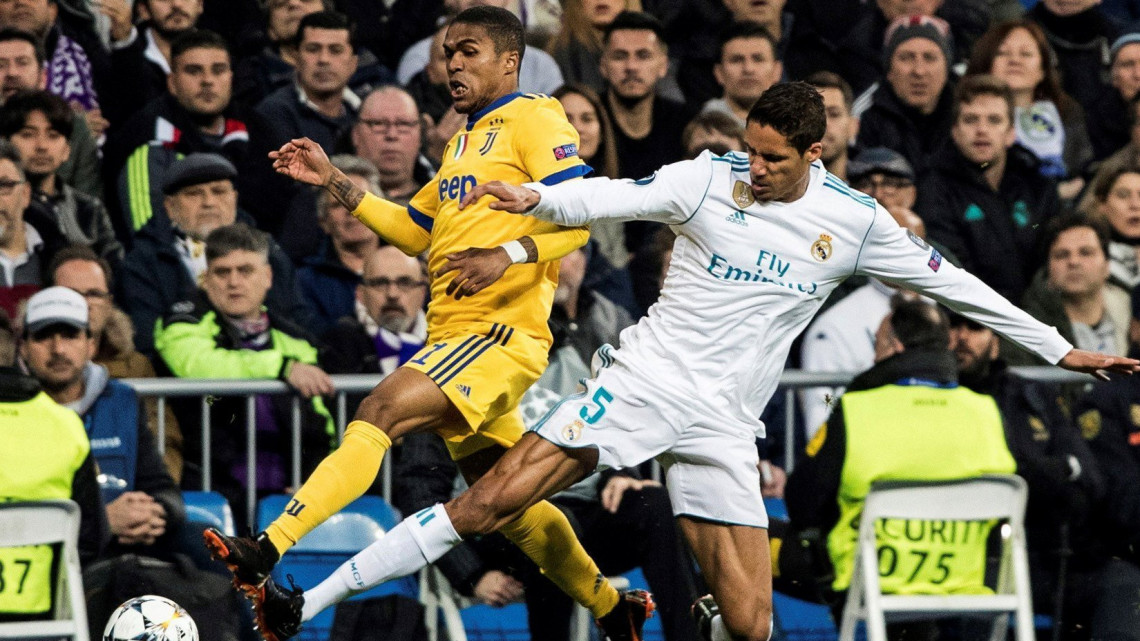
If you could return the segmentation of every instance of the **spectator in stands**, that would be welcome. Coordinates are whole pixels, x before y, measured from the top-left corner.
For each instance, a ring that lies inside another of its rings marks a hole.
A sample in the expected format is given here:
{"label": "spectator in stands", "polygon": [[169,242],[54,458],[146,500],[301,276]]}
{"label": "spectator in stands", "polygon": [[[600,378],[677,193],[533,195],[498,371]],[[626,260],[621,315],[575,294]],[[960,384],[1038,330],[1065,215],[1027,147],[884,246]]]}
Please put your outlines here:
{"label": "spectator in stands", "polygon": [[249,137],[244,120],[231,109],[232,71],[227,45],[218,35],[207,31],[193,31],[176,39],[171,48],[171,70],[167,85],[168,93],[151,101],[110,137],[105,147],[104,172],[107,182],[107,202],[121,239],[128,247],[135,233],[154,216],[167,220],[162,189],[172,165],[181,156],[202,152],[221,154],[236,166],[243,166],[249,148]]}
{"label": "spectator in stands", "polygon": [[1015,143],[1016,131],[1013,123],[1014,101],[1008,85],[993,76],[983,75],[964,78],[955,94],[953,112],[952,145],[930,160],[931,171],[919,181],[916,208],[926,225],[930,238],[942,244],[959,260],[961,265],[1010,300],[1019,301],[1042,259],[1040,245],[1044,223],[1057,214],[1059,207],[1055,182],[1039,173],[1034,155]]}
{"label": "spectator in stands", "polygon": [[[1054,615],[1057,611],[1057,590],[1064,590],[1062,638],[1080,638],[1080,630],[1088,630],[1100,591],[1096,580],[1109,559],[1104,553],[1103,535],[1090,520],[1094,508],[1104,494],[1105,478],[1069,415],[1068,406],[1056,386],[1025,379],[1009,372],[1006,362],[999,358],[999,338],[992,330],[951,312],[950,317],[952,345],[958,364],[960,384],[974,391],[994,397],[1003,416],[1007,442],[1017,463],[1017,472],[1029,484],[1029,501],[1025,515],[1034,608],[1041,614]],[[1060,575],[1062,562],[1066,564],[1064,579]]]}
{"label": "spectator in stands", "polygon": [[1140,284],[1140,165],[1134,166],[1102,166],[1093,180],[1081,210],[1093,218],[1104,220],[1110,227],[1109,261],[1110,282],[1130,292]]}
{"label": "spectator in stands", "polygon": [[[554,301],[549,322],[555,343],[571,347],[584,364],[588,366],[596,350],[604,344],[618,345],[618,337],[621,331],[635,323],[625,310],[596,292],[583,288],[589,256],[587,250],[579,248],[561,259],[558,285],[554,295]],[[563,395],[562,387],[547,387]],[[577,378],[570,387],[576,388]],[[573,393],[575,389],[564,392]]]}
{"label": "spectator in stands", "polygon": [[[337,9],[345,13],[354,24],[369,26],[357,34],[359,45],[386,70],[395,70],[406,51],[425,38],[429,38],[436,27],[442,20],[444,12],[453,0],[419,0],[415,2],[375,2],[371,0],[341,0],[335,3]],[[535,15],[537,11],[531,11],[531,16]],[[530,8],[535,9],[535,2]]]}
{"label": "spectator in stands", "polygon": [[720,56],[712,70],[717,83],[723,90],[722,97],[706,101],[701,112],[716,111],[728,114],[736,119],[740,127],[744,129],[746,117],[752,105],[764,91],[780,80],[783,70],[781,62],[777,55],[777,41],[767,29],[754,21],[733,22],[720,37]]}
{"label": "spectator in stands", "polygon": [[43,273],[52,257],[65,243],[54,221],[29,207],[31,192],[17,149],[10,143],[0,138],[0,307],[15,317],[18,304],[36,292],[44,282]]}
{"label": "spectator in stands", "polygon": [[298,52],[296,36],[301,19],[312,13],[332,9],[332,3],[325,0],[273,0],[265,4],[266,20],[265,34],[267,41],[264,47],[256,53],[241,58],[234,67],[234,101],[251,108],[267,95],[280,88],[292,84],[298,59]]}
{"label": "spectator in stands", "polygon": [[[108,520],[115,544],[111,549],[114,554],[130,552],[167,558],[173,551],[171,544],[185,516],[181,493],[166,469],[144,411],[140,412],[138,399],[131,388],[111,378],[105,368],[89,361],[95,347],[88,327],[88,304],[82,295],[68,288],[56,286],[44,289],[29,299],[25,321],[26,335],[20,346],[20,356],[27,369],[54,401],[76,412],[82,418],[101,477]],[[49,318],[39,317],[33,310],[54,309]]]}
{"label": "spectator in stands", "polygon": [[[0,309],[0,412],[6,417],[0,428],[0,499],[6,502],[60,499],[71,499],[80,506],[81,516],[78,543],[80,561],[85,566],[99,557],[110,536],[100,493],[95,462],[82,420],[71,410],[62,407],[43,392],[39,382],[16,367],[16,346],[15,333],[8,315]],[[17,590],[0,591],[0,621],[5,621],[51,618],[53,575],[51,557],[40,558],[47,563],[29,565],[26,580],[29,590],[24,596]],[[38,330],[42,328],[42,322],[58,315],[56,308],[38,306],[30,312]],[[4,549],[5,561],[12,554],[19,555],[20,550]]]}
{"label": "spectator in stands", "polygon": [[600,70],[604,29],[623,11],[642,11],[640,0],[623,0],[615,2],[601,0],[565,0],[563,4],[562,27],[552,40],[548,49],[560,68],[564,79],[568,83],[584,85],[596,92],[604,91],[604,82]]}
{"label": "spectator in stands", "polygon": [[686,158],[695,158],[708,149],[719,156],[733,151],[744,151],[744,130],[735,117],[720,111],[709,111],[697,115],[693,120],[688,123],[682,133],[682,143]]}
{"label": "spectator in stands", "polygon": [[[1075,623],[1089,622],[1085,633],[1095,639],[1119,639],[1129,641],[1140,639],[1140,435],[1140,417],[1131,409],[1140,404],[1140,382],[1130,377],[1120,377],[1109,382],[1096,384],[1075,409],[1076,421],[1102,473],[1106,486],[1105,499],[1092,519],[1104,563],[1088,576],[1076,576],[1086,590],[1085,601],[1069,604],[1065,616],[1072,614]],[[1133,342],[1132,349],[1134,354],[1138,344]]]}
{"label": "spectator in stands", "polygon": [[273,149],[291,139],[308,137],[327,149],[333,149],[339,136],[343,135],[355,121],[360,99],[348,89],[348,81],[356,70],[358,61],[353,42],[354,27],[343,14],[332,11],[321,11],[302,18],[297,32],[298,50],[296,84],[278,89],[264,99],[257,107],[257,114],[272,135],[262,142]]}
{"label": "spectator in stands", "polygon": [[[339,318],[354,315],[356,295],[366,259],[379,245],[379,237],[326,192],[322,190],[317,197],[317,207],[319,222],[325,236],[317,253],[306,258],[297,271],[297,285],[315,313],[314,322],[306,328],[313,336],[320,336],[333,327]],[[332,164],[347,175],[354,184],[371,193],[384,193],[378,184],[379,174],[372,164],[361,158],[349,155],[336,155],[331,158]]]}
{"label": "spectator in stands", "polygon": [[609,24],[605,32],[601,71],[607,86],[603,101],[614,128],[620,177],[639,178],[651,175],[662,162],[673,162],[683,157],[679,134],[692,115],[683,105],[658,96],[657,87],[667,73],[668,55],[661,24],[647,13],[623,12]]}
{"label": "spectator in stands", "polygon": [[395,86],[386,86],[373,91],[362,101],[359,117],[351,132],[352,142],[356,155],[372,163],[379,172],[379,185],[388,200],[406,203],[430,178],[430,163],[421,155],[422,139],[422,127],[420,111],[411,95],[405,90]]}
{"label": "spectator in stands", "polygon": [[[112,303],[113,275],[110,264],[85,245],[72,245],[56,253],[49,269],[49,281],[50,285],[70,288],[84,297],[88,306],[88,329],[94,344],[94,355],[90,358],[94,364],[105,368],[112,379],[133,378],[154,378],[156,374],[150,360],[135,350],[133,342],[134,331],[128,316]],[[163,454],[167,470],[177,484],[181,481],[183,439],[181,430],[168,404],[165,411],[165,450]],[[147,425],[155,429],[158,424],[158,407],[155,399],[146,399]]]}
{"label": "spectator in stands", "polygon": [[1109,283],[1109,231],[1103,221],[1094,221],[1078,214],[1062,216],[1049,221],[1044,241],[1048,260],[1026,295],[1022,305],[1029,313],[1055,327],[1072,343],[1082,349],[1094,346],[1103,353],[1122,355],[1127,354],[1131,307],[1130,292]]}
{"label": "spectator in stands", "polygon": [[[47,88],[45,60],[42,46],[31,34],[13,29],[0,29],[0,87],[0,105],[19,90],[43,90]],[[98,152],[95,140],[85,118],[75,118],[73,122],[72,133],[68,140],[71,151],[68,158],[56,173],[63,182],[70,185],[82,193],[97,197],[102,196],[102,184],[100,180]]]}
{"label": "spectator in stands", "polygon": [[1119,37],[1109,50],[1111,86],[1105,88],[1092,104],[1085,103],[1086,121],[1095,157],[1102,160],[1122,148],[1132,137],[1128,128],[1134,121],[1135,102],[1140,92],[1140,33],[1128,33]]}
{"label": "spectator in stands", "polygon": [[[1119,144],[1123,139],[1125,143],[1109,156],[1096,165],[1096,174],[1110,173],[1120,169],[1140,167],[1140,92],[1126,105],[1128,132],[1114,137],[1115,144]],[[1092,189],[1086,189],[1080,200],[1079,208],[1085,209],[1092,196]],[[1114,127],[1121,123],[1117,122]]]}
{"label": "spectator in stands", "polygon": [[1033,152],[1040,162],[1040,173],[1062,182],[1059,196],[1066,200],[1073,199],[1085,184],[1081,176],[1093,156],[1083,112],[1079,104],[1063,90],[1059,73],[1054,62],[1056,56],[1038,24],[1025,20],[998,24],[977,42],[966,74],[991,74],[1006,82],[1011,88],[1015,103],[1015,124],[1018,143]]}
{"label": "spectator in stands", "polygon": [[[1106,16],[1099,6],[1099,0],[1041,0],[1026,14],[1026,18],[1040,25],[1056,55],[1056,62],[1066,92],[1077,100],[1087,113],[1097,113],[1093,105],[1100,100],[1104,89],[1104,63],[1112,58],[1111,47],[1120,34],[1120,27]],[[1097,154],[1098,159],[1108,154]]]}
{"label": "spectator in stands", "polygon": [[424,262],[417,258],[410,257],[392,246],[373,247],[365,256],[362,279],[356,289],[354,310],[342,317],[323,338],[330,349],[327,359],[330,373],[389,373],[417,352],[426,340],[426,319],[423,311],[426,303],[428,278]]}
{"label": "spectator in stands", "polygon": [[[915,173],[909,162],[899,153],[883,146],[862,150],[847,166],[847,179],[852,187],[869,195],[876,199],[898,219],[918,218],[913,211],[918,193],[915,184]],[[920,226],[924,231],[914,230],[916,234],[925,238],[924,227],[920,218],[913,226]],[[910,228],[912,224],[903,220],[898,220],[902,226]]]}
{"label": "spectator in stands", "polygon": [[[153,219],[139,231],[133,247],[124,260],[117,298],[130,316],[135,329],[135,346],[146,356],[154,353],[153,339],[155,324],[173,304],[191,297],[206,269],[204,241],[211,232],[220,227],[232,224],[238,219],[237,194],[234,184],[237,169],[223,157],[213,154],[191,154],[173,165],[165,177],[165,207],[170,216],[169,224],[163,219]],[[285,317],[302,326],[310,324],[312,313],[296,286],[294,270],[289,260],[275,242],[270,241],[269,260],[272,267],[272,286],[267,296],[267,305],[278,317]]]}
{"label": "spectator in stands", "polygon": [[[563,76],[558,64],[548,53],[537,47],[528,47],[523,57],[519,71],[519,91],[526,93],[542,93],[549,94],[563,84]],[[407,85],[414,76],[428,65],[434,37],[428,36],[407,48],[400,57],[396,80],[402,85]],[[476,6],[493,6],[509,10],[517,14],[521,13],[522,4],[508,0],[449,0],[444,3],[447,14],[443,22],[449,23],[452,18],[465,9]]]}
{"label": "spectator in stands", "polygon": [[[683,158],[680,135],[692,114],[686,106],[657,95],[657,87],[667,73],[668,53],[661,24],[649,14],[626,11],[620,14],[606,27],[601,68],[607,87],[603,102],[614,129],[620,177],[639,179],[649,176],[663,163],[674,162]],[[654,223],[632,222],[625,225],[626,247],[632,253],[636,253],[658,225]]]}
{"label": "spectator in stands", "polygon": [[851,147],[855,140],[859,130],[859,119],[852,114],[854,96],[850,85],[837,74],[825,71],[813,73],[805,81],[816,88],[823,98],[827,121],[827,126],[822,142],[823,151],[820,158],[829,172],[844,180],[848,180],[848,164]]}
{"label": "spectator in stands", "polygon": [[75,120],[74,112],[61,98],[45,91],[22,91],[8,98],[0,115],[0,136],[7,138],[20,153],[31,189],[32,206],[42,209],[46,217],[56,222],[60,232],[68,242],[88,245],[101,256],[115,265],[123,259],[123,247],[116,238],[108,212],[100,200],[77,190],[61,180],[58,171],[70,154],[69,140]]}
{"label": "spectator in stands", "polygon": [[[853,381],[825,424],[806,448],[807,457],[799,459],[787,483],[785,498],[793,531],[818,530],[834,572],[832,584],[824,587],[823,598],[840,610],[851,579],[857,531],[863,500],[872,482],[891,479],[946,480],[992,473],[1013,474],[1016,464],[1006,444],[1001,416],[993,400],[957,385],[956,361],[948,348],[950,338],[947,318],[938,308],[916,300],[898,302],[876,334],[876,364]],[[889,545],[897,554],[898,563],[886,567],[880,578],[884,593],[909,591],[940,595],[983,583],[987,536],[960,538],[939,545],[928,528],[915,539],[902,537],[899,528],[884,528],[880,545]],[[934,564],[918,565],[916,558],[937,545],[948,563],[936,569]],[[805,550],[790,543],[781,546],[779,563],[782,570],[789,569],[791,558]],[[784,570],[780,580],[792,580]]]}
{"label": "spectator in stands", "polygon": [[[415,100],[420,111],[426,116],[425,121],[431,119],[428,125],[434,127],[437,123],[441,123],[446,115],[455,114],[452,104],[447,73],[447,60],[443,48],[448,25],[442,23],[431,38],[428,61],[422,70],[415,73],[404,86]],[[450,119],[459,119],[458,113]],[[442,151],[442,146],[437,143],[438,148]],[[447,136],[444,143],[451,138]],[[440,138],[444,137],[441,133]]]}
{"label": "spectator in stands", "polygon": [[[179,37],[195,29],[204,8],[204,0],[138,0],[137,11],[142,21],[137,28],[132,24],[130,7],[110,14],[111,59],[114,72],[110,92],[104,101],[107,106],[107,115],[114,123],[123,123],[150,101],[167,93],[167,77],[172,69],[173,56],[172,45]],[[106,4],[116,4],[116,0],[111,0]]]}
{"label": "spectator in stands", "polygon": [[[612,123],[597,93],[587,86],[580,84],[566,84],[553,94],[561,103],[570,123],[579,134],[578,154],[583,161],[594,168],[595,175],[613,178],[618,178],[617,148]],[[629,257],[625,242],[624,222],[599,221],[591,226],[591,240],[596,242],[598,250],[613,267],[622,268],[628,263]]]}
{"label": "spectator in stands", "polygon": [[[308,401],[300,403],[302,478],[308,475],[336,441],[332,419],[320,395],[334,392],[330,378],[318,365],[318,352],[304,330],[266,308],[266,296],[274,279],[269,259],[271,242],[266,234],[239,223],[214,229],[206,238],[202,291],[171,306],[168,315],[157,325],[154,345],[170,373],[183,378],[283,379]],[[253,479],[242,452],[245,439],[245,404],[243,399],[220,399],[211,408],[213,487],[225,495],[240,516],[246,515],[245,487],[252,482],[260,493],[281,492],[295,483],[289,476],[291,456],[291,397],[265,394],[255,400],[255,423],[258,434],[257,475]],[[188,428],[184,483],[193,488],[202,482],[202,470],[197,466],[202,446],[196,421],[200,405],[195,399],[192,416],[180,415],[180,423]]]}
{"label": "spectator in stands", "polygon": [[[924,0],[916,2],[908,0],[880,0],[863,4],[855,21],[844,23],[846,29],[833,40],[834,59],[827,64],[817,64],[815,68],[837,71],[851,85],[856,95],[861,95],[880,81],[889,60],[884,54],[890,25],[900,18],[908,16],[938,17],[947,24],[951,41],[958,45],[957,50],[963,58],[967,56],[976,40],[990,25],[989,9],[983,5],[990,0],[958,0],[951,2],[940,0]],[[951,56],[950,65],[956,64],[959,60]]]}
{"label": "spectator in stands", "polygon": [[54,0],[22,0],[0,4],[0,29],[15,29],[32,34],[38,41],[46,54],[46,89],[62,98],[85,114],[93,131],[98,135],[106,128],[100,108],[100,92],[104,91],[110,75],[109,56],[93,33],[85,33],[73,29],[65,33],[59,18],[59,4]]}
{"label": "spectator in stands", "polygon": [[947,23],[936,17],[903,16],[891,23],[883,50],[886,69],[885,81],[872,94],[870,107],[861,115],[858,143],[861,147],[885,146],[902,154],[920,174],[927,168],[927,159],[944,144],[953,122],[952,106],[953,92],[949,79],[950,64],[953,59],[953,48]]}

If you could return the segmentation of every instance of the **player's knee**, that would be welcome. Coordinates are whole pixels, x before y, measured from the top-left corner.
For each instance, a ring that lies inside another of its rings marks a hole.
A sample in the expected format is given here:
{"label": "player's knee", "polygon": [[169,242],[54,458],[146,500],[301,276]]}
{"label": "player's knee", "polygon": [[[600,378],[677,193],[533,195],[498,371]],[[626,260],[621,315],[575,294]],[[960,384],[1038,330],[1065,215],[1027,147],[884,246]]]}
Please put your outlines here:
{"label": "player's knee", "polygon": [[461,536],[484,535],[497,531],[507,519],[502,507],[497,499],[498,491],[489,490],[479,484],[477,484],[450,502],[448,511],[454,527]]}

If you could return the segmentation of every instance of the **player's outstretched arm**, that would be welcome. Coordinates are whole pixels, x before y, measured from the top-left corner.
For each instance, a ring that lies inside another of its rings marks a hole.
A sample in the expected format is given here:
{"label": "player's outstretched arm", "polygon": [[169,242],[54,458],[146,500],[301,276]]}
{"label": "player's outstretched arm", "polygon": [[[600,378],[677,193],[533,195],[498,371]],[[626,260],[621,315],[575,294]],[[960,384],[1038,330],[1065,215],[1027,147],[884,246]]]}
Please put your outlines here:
{"label": "player's outstretched arm", "polygon": [[471,248],[445,256],[446,264],[433,274],[436,278],[453,271],[457,272],[446,290],[446,295],[453,295],[457,298],[473,295],[500,279],[510,265],[520,263],[548,262],[558,260],[586,244],[589,236],[588,227],[567,228],[544,224],[552,231],[539,232],[493,248]]}
{"label": "player's outstretched arm", "polygon": [[1076,349],[1072,349],[1057,365],[1068,370],[1090,374],[1102,380],[1109,380],[1108,373],[1131,375],[1136,372],[1140,371],[1140,360],[1116,356]]}
{"label": "player's outstretched arm", "polygon": [[430,242],[430,232],[412,220],[406,208],[376,196],[372,196],[352,182],[347,176],[333,165],[320,145],[307,138],[298,138],[285,143],[280,149],[269,153],[275,171],[303,183],[323,187],[350,212],[387,242],[408,254],[414,256],[426,250]]}

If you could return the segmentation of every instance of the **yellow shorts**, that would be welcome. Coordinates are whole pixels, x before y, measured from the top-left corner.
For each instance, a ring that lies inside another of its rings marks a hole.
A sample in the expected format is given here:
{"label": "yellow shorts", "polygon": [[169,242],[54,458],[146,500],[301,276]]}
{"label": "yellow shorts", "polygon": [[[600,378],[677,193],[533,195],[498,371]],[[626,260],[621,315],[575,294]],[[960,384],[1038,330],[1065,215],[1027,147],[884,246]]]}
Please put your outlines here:
{"label": "yellow shorts", "polygon": [[523,394],[541,375],[547,364],[548,346],[504,324],[491,324],[485,332],[479,327],[474,332],[456,334],[434,341],[430,340],[416,355],[401,366],[422,372],[431,378],[463,415],[467,423],[438,431],[447,443],[452,458],[457,460],[493,444],[511,447],[526,431],[517,406]]}

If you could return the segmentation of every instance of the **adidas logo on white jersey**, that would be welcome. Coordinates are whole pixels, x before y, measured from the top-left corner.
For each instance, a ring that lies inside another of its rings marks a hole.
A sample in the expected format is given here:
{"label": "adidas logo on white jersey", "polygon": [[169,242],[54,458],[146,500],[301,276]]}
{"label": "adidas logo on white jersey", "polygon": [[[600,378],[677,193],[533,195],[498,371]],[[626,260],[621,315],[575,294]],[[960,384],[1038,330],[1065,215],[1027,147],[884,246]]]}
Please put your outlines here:
{"label": "adidas logo on white jersey", "polygon": [[744,227],[748,227],[747,217],[744,212],[738,210],[724,219],[727,221]]}

